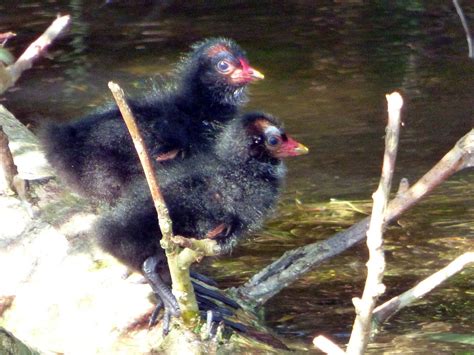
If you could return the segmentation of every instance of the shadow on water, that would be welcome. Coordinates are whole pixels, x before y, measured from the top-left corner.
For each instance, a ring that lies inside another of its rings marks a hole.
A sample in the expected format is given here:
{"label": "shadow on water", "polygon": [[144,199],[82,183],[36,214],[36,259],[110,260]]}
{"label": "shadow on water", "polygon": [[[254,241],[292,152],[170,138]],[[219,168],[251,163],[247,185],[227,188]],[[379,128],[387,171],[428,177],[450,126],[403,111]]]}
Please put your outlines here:
{"label": "shadow on water", "polygon": [[[23,1],[11,7],[10,1],[0,4],[0,32],[16,31],[19,35],[7,45],[16,55],[43,30],[58,13],[70,13],[73,20],[71,33],[50,49],[51,59],[41,59],[1,101],[20,118],[35,125],[40,119],[66,120],[78,117],[111,98],[105,84],[112,79],[124,84],[132,93],[150,85],[147,78],[157,73],[167,72],[191,43],[205,37],[222,35],[234,38],[247,50],[253,65],[265,73],[266,80],[253,88],[249,107],[263,109],[283,118],[290,133],[311,148],[311,155],[290,162],[287,188],[278,214],[259,235],[236,250],[232,257],[220,259],[208,266],[224,286],[237,285],[288,249],[322,239],[360,219],[363,214],[334,212],[326,203],[332,198],[351,200],[364,211],[370,211],[369,198],[378,181],[385,123],[385,93],[399,89],[405,97],[404,120],[395,182],[403,176],[414,182],[449,150],[452,145],[473,126],[474,61],[467,59],[467,47],[463,31],[450,1],[374,1],[369,4],[363,1],[291,1],[285,2],[199,1],[190,3],[182,1],[49,1]],[[387,298],[400,293],[472,246],[474,208],[472,171],[458,174],[407,215],[387,232]],[[360,294],[366,258],[365,247],[361,245],[326,263],[270,301],[266,309],[268,322],[285,337],[307,341],[320,332],[344,342],[354,317],[350,298]],[[468,334],[474,331],[472,271],[466,271],[387,323],[372,348],[373,352],[409,349],[422,352],[435,348],[448,353],[468,349],[464,342],[435,339],[432,334]],[[466,15],[473,24],[474,6],[464,1]]]}

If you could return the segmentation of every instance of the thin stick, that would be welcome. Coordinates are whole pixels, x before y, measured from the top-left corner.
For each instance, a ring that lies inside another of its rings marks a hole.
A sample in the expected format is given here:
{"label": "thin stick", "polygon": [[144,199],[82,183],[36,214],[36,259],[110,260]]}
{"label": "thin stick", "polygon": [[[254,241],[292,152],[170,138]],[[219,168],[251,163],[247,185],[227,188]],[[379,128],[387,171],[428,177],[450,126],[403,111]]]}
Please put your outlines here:
{"label": "thin stick", "polygon": [[9,81],[3,85],[0,89],[0,93],[13,86],[24,71],[31,68],[33,64],[33,61],[40,57],[46,50],[49,45],[66,29],[70,22],[70,15],[65,15],[57,18],[46,30],[41,36],[32,43],[29,46],[16,62],[5,68],[9,76]]}
{"label": "thin stick", "polygon": [[470,30],[462,9],[457,0],[453,0],[453,3],[456,9],[457,13],[460,18],[462,25],[464,29],[468,45],[468,57],[474,59],[474,52]]}
{"label": "thin stick", "polygon": [[172,222],[157,180],[155,176],[152,162],[147,152],[144,142],[132,113],[125,99],[123,90],[115,82],[109,82],[108,86],[112,92],[132,138],[147,179],[158,216],[159,226],[162,233],[161,245],[165,251],[172,281],[173,293],[179,304],[182,318],[185,324],[189,327],[194,327],[199,320],[199,310],[189,274],[189,267],[195,260],[193,252],[188,249],[181,250],[173,241]]}
{"label": "thin stick", "polygon": [[133,141],[141,163],[142,164],[155,206],[158,215],[159,225],[162,233],[163,239],[171,240],[173,236],[172,229],[172,222],[158,183],[154,173],[153,164],[147,152],[144,141],[131,111],[126,101],[123,90],[121,89],[119,85],[113,82],[109,82],[108,85],[116,101]]}
{"label": "thin stick", "polygon": [[[276,294],[319,264],[328,259],[343,252],[365,238],[365,234],[368,228],[369,218],[365,218],[344,231],[340,232],[325,240],[288,251],[278,259],[259,272],[243,285],[237,289],[237,293],[241,299],[255,306],[261,306]],[[474,167],[474,129],[459,140],[455,145],[438,163],[410,188],[400,192],[389,204],[384,223],[392,222],[455,173],[469,167]]]}
{"label": "thin stick", "polygon": [[474,263],[474,252],[467,252],[458,257],[444,268],[431,275],[416,285],[416,286],[400,295],[393,298],[376,308],[373,313],[374,319],[378,325],[382,324],[399,311],[405,307],[413,303],[419,299],[446,280],[462,270],[467,266]]}
{"label": "thin stick", "polygon": [[385,292],[385,287],[382,282],[385,268],[385,262],[383,246],[383,240],[384,218],[390,193],[398,146],[400,125],[400,112],[403,105],[403,101],[401,96],[397,92],[387,95],[389,118],[386,132],[385,149],[382,172],[381,178],[377,189],[373,196],[374,203],[368,232],[367,233],[367,244],[369,252],[369,260],[367,263],[368,272],[362,298],[354,298],[353,301],[356,312],[356,317],[347,350],[348,354],[364,354],[371,335],[372,313],[378,297]]}

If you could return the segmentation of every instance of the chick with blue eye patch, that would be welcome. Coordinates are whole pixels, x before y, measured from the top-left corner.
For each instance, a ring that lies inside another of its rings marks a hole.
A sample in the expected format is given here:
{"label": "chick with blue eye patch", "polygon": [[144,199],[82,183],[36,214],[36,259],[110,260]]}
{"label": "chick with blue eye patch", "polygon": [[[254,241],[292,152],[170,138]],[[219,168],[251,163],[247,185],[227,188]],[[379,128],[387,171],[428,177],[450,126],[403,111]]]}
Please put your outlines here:
{"label": "chick with blue eye patch", "polygon": [[[206,39],[192,46],[191,52],[183,57],[170,79],[138,98],[129,100],[129,104],[152,157],[159,165],[168,165],[177,160],[187,159],[200,152],[209,150],[223,125],[234,117],[247,100],[247,86],[254,81],[263,79],[263,75],[249,65],[245,52],[233,41],[225,38]],[[103,108],[79,120],[63,124],[49,124],[44,126],[40,134],[49,161],[56,170],[60,178],[75,191],[90,199],[113,204],[128,188],[135,178],[143,176],[143,171],[131,139],[118,109],[114,104]]]}

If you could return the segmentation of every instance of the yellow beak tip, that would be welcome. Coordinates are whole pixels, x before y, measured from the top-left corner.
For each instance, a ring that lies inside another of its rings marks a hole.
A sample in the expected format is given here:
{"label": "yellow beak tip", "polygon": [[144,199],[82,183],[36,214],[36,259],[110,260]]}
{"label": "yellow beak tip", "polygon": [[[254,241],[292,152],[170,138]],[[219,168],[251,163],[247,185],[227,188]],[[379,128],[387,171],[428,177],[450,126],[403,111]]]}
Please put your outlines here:
{"label": "yellow beak tip", "polygon": [[309,148],[305,147],[307,146],[301,145],[300,146],[298,149],[298,150],[301,155],[306,154],[310,153],[309,152]]}
{"label": "yellow beak tip", "polygon": [[265,78],[264,74],[263,74],[260,72],[254,69],[252,71],[252,77],[255,79],[259,79],[261,80]]}

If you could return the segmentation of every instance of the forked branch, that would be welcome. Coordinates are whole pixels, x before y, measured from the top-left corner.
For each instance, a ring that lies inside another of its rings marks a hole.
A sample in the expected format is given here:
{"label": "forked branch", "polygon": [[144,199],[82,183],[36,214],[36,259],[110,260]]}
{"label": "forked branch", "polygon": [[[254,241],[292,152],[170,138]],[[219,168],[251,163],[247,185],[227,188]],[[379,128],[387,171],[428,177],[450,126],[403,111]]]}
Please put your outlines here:
{"label": "forked branch", "polygon": [[[368,228],[369,218],[365,218],[344,231],[337,233],[324,241],[311,244],[291,250],[259,272],[243,285],[236,290],[241,299],[254,306],[260,306],[290,284],[297,280],[320,263],[343,252],[364,238]],[[429,171],[411,187],[400,193],[389,203],[385,218],[385,223],[389,223],[395,220],[407,210],[412,207],[444,181],[457,172],[470,167],[474,167],[474,129],[459,140],[451,150]]]}
{"label": "forked branch", "polygon": [[356,315],[349,343],[347,349],[347,353],[352,354],[364,354],[372,332],[372,313],[378,299],[385,291],[385,287],[382,282],[385,269],[385,262],[383,242],[384,218],[389,198],[398,147],[400,123],[400,113],[403,103],[402,98],[397,92],[387,96],[389,116],[388,124],[386,130],[385,150],[381,178],[377,189],[373,196],[374,201],[369,228],[367,232],[367,244],[369,252],[369,260],[367,263],[367,276],[363,293],[362,298],[354,298],[353,301],[355,307]]}

